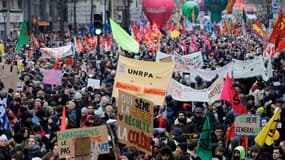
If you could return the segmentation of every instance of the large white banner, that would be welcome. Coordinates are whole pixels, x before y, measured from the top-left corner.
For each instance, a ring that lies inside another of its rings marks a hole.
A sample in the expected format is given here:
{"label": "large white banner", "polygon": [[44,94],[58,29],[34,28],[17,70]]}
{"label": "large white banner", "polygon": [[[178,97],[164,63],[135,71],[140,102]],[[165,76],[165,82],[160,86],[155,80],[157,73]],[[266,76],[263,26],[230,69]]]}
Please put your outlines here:
{"label": "large white banner", "polygon": [[41,54],[42,52],[42,57],[45,58],[60,58],[73,55],[72,49],[72,45],[68,45],[66,46],[55,48],[40,48]]}
{"label": "large white banner", "polygon": [[224,78],[220,77],[208,88],[200,90],[194,89],[190,87],[184,85],[180,83],[173,79],[170,82],[170,84],[168,90],[168,94],[170,94],[171,95],[173,99],[180,101],[190,101],[203,102],[207,102],[211,103],[215,101],[220,99],[221,92],[223,87],[223,79]]}

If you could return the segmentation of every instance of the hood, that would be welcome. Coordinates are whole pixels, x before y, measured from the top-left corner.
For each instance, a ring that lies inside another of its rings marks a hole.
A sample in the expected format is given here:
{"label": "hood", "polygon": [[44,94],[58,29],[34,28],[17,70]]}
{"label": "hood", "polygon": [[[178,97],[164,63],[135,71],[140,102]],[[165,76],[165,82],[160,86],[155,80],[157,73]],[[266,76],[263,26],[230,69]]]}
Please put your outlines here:
{"label": "hood", "polygon": [[243,146],[239,146],[235,147],[234,151],[236,151],[236,150],[240,152],[240,159],[242,159],[240,160],[245,159],[245,150]]}

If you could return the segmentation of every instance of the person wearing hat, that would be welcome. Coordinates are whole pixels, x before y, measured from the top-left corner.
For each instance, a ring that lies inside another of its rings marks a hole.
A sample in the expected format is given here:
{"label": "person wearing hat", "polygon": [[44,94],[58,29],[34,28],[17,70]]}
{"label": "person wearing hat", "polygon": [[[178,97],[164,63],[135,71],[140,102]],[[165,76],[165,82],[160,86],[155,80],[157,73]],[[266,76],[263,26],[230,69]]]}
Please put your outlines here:
{"label": "person wearing hat", "polygon": [[194,132],[196,133],[200,133],[203,127],[204,121],[204,117],[202,116],[203,112],[203,109],[200,107],[195,107],[194,111],[194,115],[190,117],[191,120],[194,125],[195,123],[194,128]]}

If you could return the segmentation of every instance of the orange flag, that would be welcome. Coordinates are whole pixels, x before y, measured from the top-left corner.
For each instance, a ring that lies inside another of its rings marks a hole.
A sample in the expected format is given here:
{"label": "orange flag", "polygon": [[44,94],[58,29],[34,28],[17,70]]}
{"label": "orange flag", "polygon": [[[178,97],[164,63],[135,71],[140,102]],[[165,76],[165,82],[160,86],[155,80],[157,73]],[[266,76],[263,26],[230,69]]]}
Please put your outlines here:
{"label": "orange flag", "polygon": [[80,39],[77,39],[77,46],[80,51],[84,52],[84,48],[82,44]]}
{"label": "orange flag", "polygon": [[66,129],[66,106],[63,107],[62,116],[60,128],[60,131],[65,131]]}

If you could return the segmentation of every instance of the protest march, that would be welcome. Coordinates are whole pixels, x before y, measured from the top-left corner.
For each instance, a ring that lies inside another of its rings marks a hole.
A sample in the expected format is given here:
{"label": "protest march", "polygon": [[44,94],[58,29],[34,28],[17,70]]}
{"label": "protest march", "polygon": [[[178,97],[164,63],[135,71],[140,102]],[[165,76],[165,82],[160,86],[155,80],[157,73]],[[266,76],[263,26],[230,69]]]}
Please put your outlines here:
{"label": "protest march", "polygon": [[[93,31],[73,33],[69,31],[62,35],[56,32],[42,33],[34,33],[28,30],[27,21],[22,22],[19,36],[15,39],[2,40],[0,44],[0,160],[134,160],[285,160],[285,20],[284,9],[280,9],[278,16],[270,26],[265,24],[266,13],[256,13],[256,19],[251,19],[241,0],[204,0],[203,5],[197,1],[187,1],[181,6],[177,6],[174,0],[143,0],[143,17],[136,21],[131,22],[128,29],[111,17],[106,22],[106,26],[101,32]],[[11,85],[15,79],[17,85]],[[208,19],[206,13],[210,14]]]}

